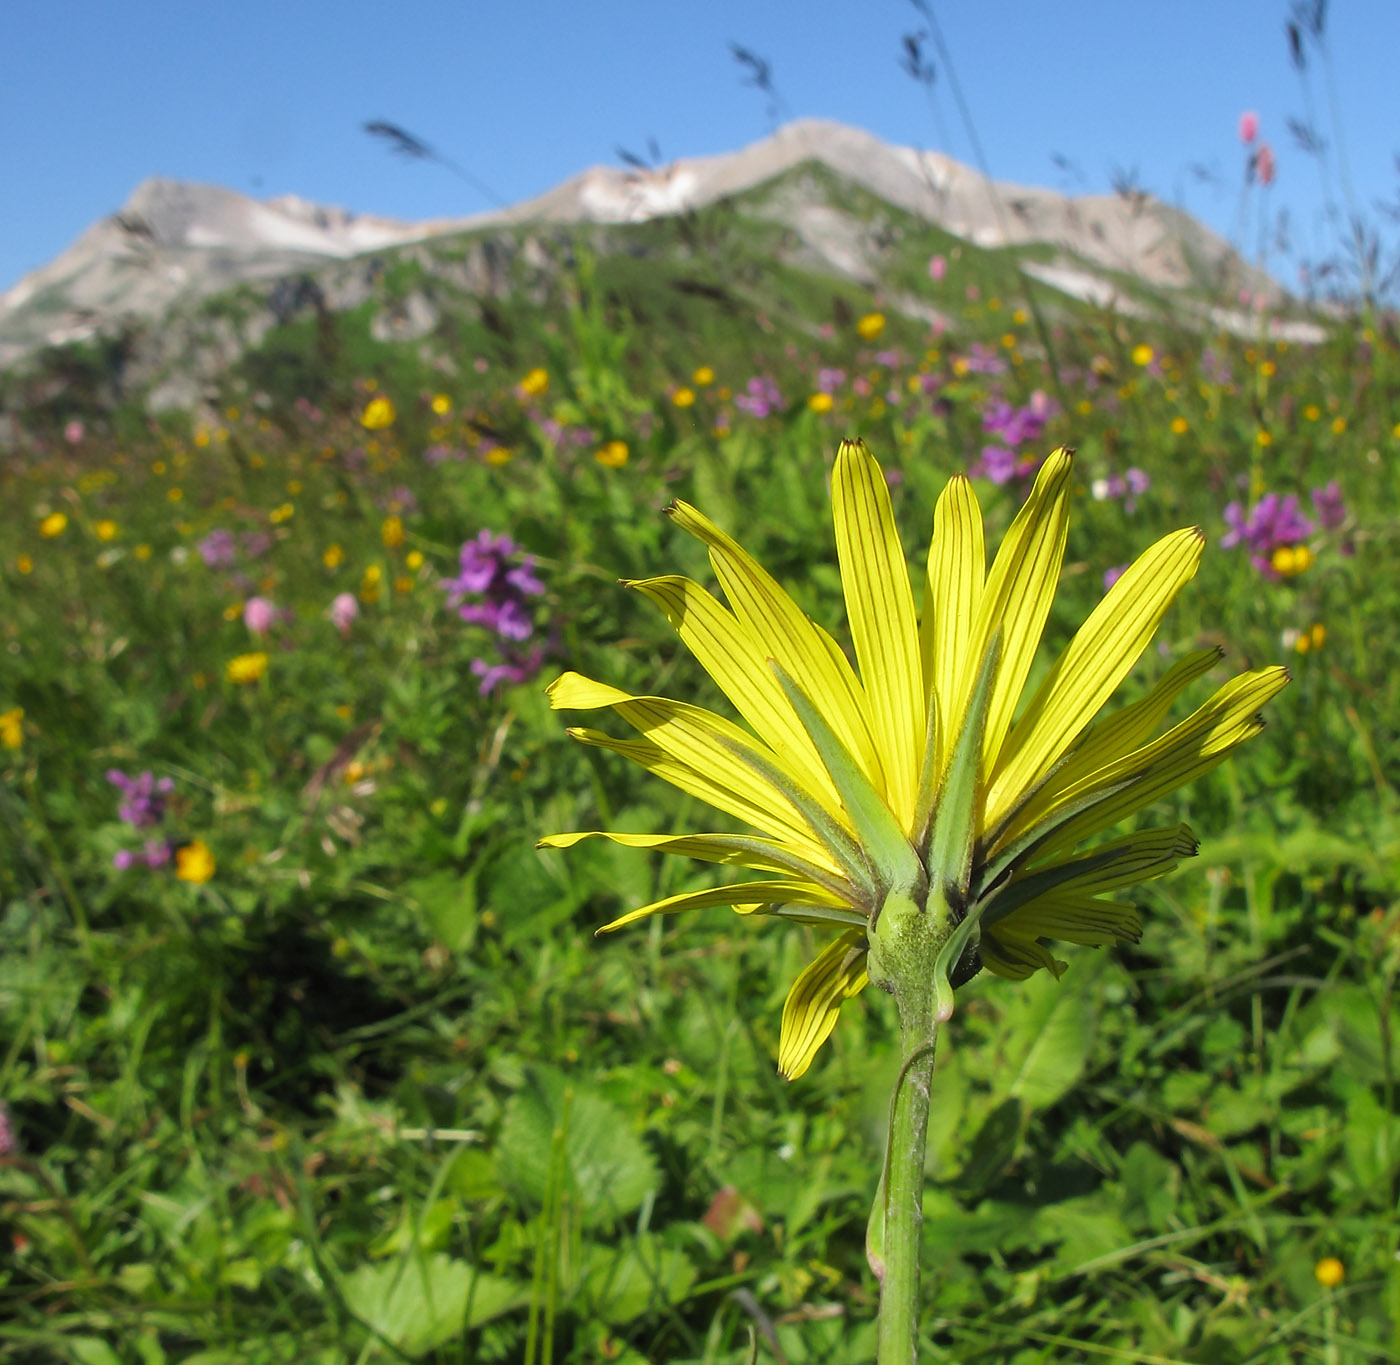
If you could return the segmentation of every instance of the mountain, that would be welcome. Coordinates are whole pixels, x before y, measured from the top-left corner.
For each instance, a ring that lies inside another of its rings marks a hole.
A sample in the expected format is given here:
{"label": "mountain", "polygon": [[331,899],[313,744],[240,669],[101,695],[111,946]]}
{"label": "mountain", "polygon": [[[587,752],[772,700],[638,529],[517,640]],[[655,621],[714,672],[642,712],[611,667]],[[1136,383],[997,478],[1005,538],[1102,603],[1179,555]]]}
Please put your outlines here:
{"label": "mountain", "polygon": [[[86,230],[68,250],[0,295],[0,368],[15,367],[47,348],[123,335],[136,350],[123,361],[133,379],[149,384],[180,358],[178,337],[150,336],[152,322],[197,312],[201,302],[250,287],[266,305],[225,333],[204,360],[205,371],[238,356],[313,292],[330,309],[354,308],[372,296],[374,278],[398,255],[431,264],[420,248],[449,239],[473,243],[472,268],[456,272],[461,286],[496,294],[507,287],[500,264],[523,248],[521,234],[592,224],[620,227],[691,215],[716,205],[759,195],[762,215],[798,236],[806,266],[873,286],[881,279],[881,255],[844,202],[844,186],[985,250],[1026,249],[1020,269],[1062,293],[1102,307],[1142,310],[1141,291],[1199,295],[1191,304],[1206,317],[1207,299],[1245,288],[1279,302],[1279,286],[1244,263],[1225,240],[1185,214],[1144,194],[1070,197],[1044,189],[992,182],[944,154],[891,145],[853,127],[820,120],[800,120],[735,153],[683,159],[656,169],[593,167],[529,202],[461,219],[409,223],[322,207],[289,195],[261,202],[223,188],[155,179],[142,182],[121,210]],[[154,406],[185,406],[208,376],[170,374],[155,395]],[[416,316],[386,319],[382,332],[411,338],[433,325],[419,301]],[[1251,327],[1250,321],[1216,309],[1213,325]],[[923,315],[917,298],[890,304]],[[825,183],[798,173],[805,168],[825,171]],[[494,240],[500,251],[479,250]]]}

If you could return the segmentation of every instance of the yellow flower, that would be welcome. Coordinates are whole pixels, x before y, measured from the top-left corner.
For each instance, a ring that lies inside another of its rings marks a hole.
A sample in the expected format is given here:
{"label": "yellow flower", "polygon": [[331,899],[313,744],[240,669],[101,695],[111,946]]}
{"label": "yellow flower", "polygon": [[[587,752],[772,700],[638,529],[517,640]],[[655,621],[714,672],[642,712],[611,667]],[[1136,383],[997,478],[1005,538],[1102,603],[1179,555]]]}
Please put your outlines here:
{"label": "yellow flower", "polygon": [[15,565],[16,569],[21,575],[29,575],[33,569],[33,561],[31,556],[27,553],[22,553],[16,557]]}
{"label": "yellow flower", "polygon": [[239,684],[252,684],[260,680],[266,674],[269,658],[265,652],[254,652],[239,655],[229,660],[226,666],[226,677],[231,682]]}
{"label": "yellow flower", "polygon": [[151,559],[153,552],[152,548],[149,544],[143,543],[137,545],[132,552],[138,561],[145,562]]}
{"label": "yellow flower", "polygon": [[1171,430],[1173,434],[1178,435],[1186,434],[1189,429],[1189,423],[1185,417],[1179,415],[1171,421]]}
{"label": "yellow flower", "polygon": [[209,847],[202,839],[195,839],[190,843],[177,849],[175,855],[175,874],[178,879],[194,884],[202,884],[208,882],[214,875],[216,868],[215,860]]}
{"label": "yellow flower", "polygon": [[402,520],[398,515],[392,515],[384,519],[381,528],[381,539],[385,547],[391,549],[395,548],[402,544],[404,539],[404,530]]}
{"label": "yellow flower", "polygon": [[1261,428],[1256,432],[1255,441],[1261,447],[1267,447],[1273,443],[1273,435],[1268,431]]}
{"label": "yellow flower", "polygon": [[[1022,698],[1059,581],[1068,527],[1073,460],[1063,449],[1050,455],[987,571],[981,513],[967,477],[955,475],[936,504],[920,618],[884,475],[862,443],[845,441],[831,476],[835,533],[855,662],[737,542],[686,502],[669,508],[673,523],[705,544],[729,606],[695,582],[672,575],[627,583],[659,607],[750,728],[689,703],[629,693],[568,671],[547,689],[554,709],[610,709],[641,732],[641,739],[619,740],[591,727],[568,731],[582,743],[612,750],[758,831],[761,835],[582,832],[547,836],[540,846],[563,849],[590,837],[755,871],[759,878],[676,894],[627,912],[603,928],[610,931],[650,916],[718,906],[795,921],[833,936],[790,989],[782,1019],[778,1069],[790,1078],[802,1075],[833,1028],[842,1004],[865,988],[868,952],[885,939],[876,919],[956,900],[962,912],[948,941],[947,990],[983,970],[1012,979],[1063,969],[1041,940],[1097,945],[1141,936],[1138,915],[1111,894],[1166,873],[1197,848],[1183,825],[1144,829],[1078,853],[1076,848],[1212,768],[1263,726],[1257,712],[1288,680],[1283,668],[1258,669],[1229,681],[1187,719],[1158,734],[1174,699],[1220,661],[1218,649],[1182,656],[1140,700],[1090,725],[1149,644],[1168,606],[1196,571],[1204,541],[1197,527],[1176,531],[1154,544],[1118,579],[1026,701]],[[954,772],[969,804],[950,840],[939,797]]]}
{"label": "yellow flower", "polygon": [[199,448],[206,448],[210,443],[211,437],[208,428],[201,427],[196,430],[193,439],[195,446]]}
{"label": "yellow flower", "polygon": [[1321,409],[1316,403],[1308,403],[1303,410],[1303,415],[1309,422],[1314,422],[1320,419],[1321,415]]}
{"label": "yellow flower", "polygon": [[1318,1261],[1315,1267],[1315,1277],[1320,1285],[1326,1289],[1332,1289],[1341,1284],[1345,1277],[1345,1268],[1342,1262],[1334,1257],[1327,1257]]}
{"label": "yellow flower", "polygon": [[1145,343],[1140,343],[1132,349],[1131,357],[1134,364],[1140,367],[1145,367],[1151,364],[1155,354],[1153,348]]}
{"label": "yellow flower", "polygon": [[692,382],[699,387],[705,387],[714,382],[715,374],[713,368],[707,365],[703,365],[696,368],[692,375]]}
{"label": "yellow flower", "polygon": [[284,523],[294,515],[295,507],[291,502],[286,502],[269,512],[269,522],[275,525]]}
{"label": "yellow flower", "polygon": [[1320,622],[1314,624],[1299,634],[1294,643],[1295,650],[1300,654],[1305,654],[1321,649],[1326,639],[1326,627]]}
{"label": "yellow flower", "polygon": [[421,551],[415,549],[411,551],[406,555],[405,560],[406,567],[411,570],[416,571],[421,568],[424,562],[424,556]]}
{"label": "yellow flower", "polygon": [[696,400],[695,391],[688,387],[679,387],[672,395],[671,401],[676,407],[684,409],[693,405]]}
{"label": "yellow flower", "polygon": [[414,589],[415,585],[415,581],[412,577],[405,575],[400,575],[395,578],[393,584],[395,592],[399,594],[404,595],[411,593]]}
{"label": "yellow flower", "polygon": [[438,393],[432,398],[430,406],[435,415],[442,416],[450,413],[452,405],[450,397],[443,393]]}
{"label": "yellow flower", "polygon": [[360,417],[360,424],[367,430],[380,430],[388,427],[395,421],[396,411],[391,399],[384,395],[377,395],[368,402]]}
{"label": "yellow flower", "polygon": [[53,511],[43,518],[39,525],[39,529],[41,536],[52,539],[62,534],[68,525],[68,516],[61,511]]}
{"label": "yellow flower", "polygon": [[503,466],[509,463],[513,457],[510,448],[497,446],[486,452],[485,459],[488,464],[495,466]]}
{"label": "yellow flower", "polygon": [[519,386],[527,396],[538,397],[547,392],[550,381],[548,372],[543,367],[534,367],[521,380]]}
{"label": "yellow flower", "polygon": [[1284,578],[1298,575],[1310,567],[1314,561],[1313,553],[1308,546],[1302,544],[1294,546],[1280,546],[1274,550],[1270,563],[1274,571]]}
{"label": "yellow flower", "polygon": [[17,750],[22,746],[23,738],[22,721],[25,713],[23,709],[17,707],[0,714],[0,746],[10,750]]}
{"label": "yellow flower", "polygon": [[628,462],[630,454],[628,444],[621,440],[611,440],[601,447],[595,452],[595,460],[602,465],[609,468],[621,468]]}
{"label": "yellow flower", "polygon": [[861,317],[856,324],[856,331],[861,338],[867,341],[873,341],[881,335],[886,325],[886,320],[883,314],[876,312],[872,312]]}
{"label": "yellow flower", "polygon": [[1344,433],[1347,428],[1347,420],[1343,417],[1339,416],[1334,418],[1331,424],[1331,429],[1333,433],[1339,435]]}
{"label": "yellow flower", "polygon": [[118,531],[117,523],[110,519],[102,519],[95,523],[93,527],[94,534],[100,541],[109,542],[117,537]]}
{"label": "yellow flower", "polygon": [[834,405],[832,394],[825,392],[817,392],[810,395],[807,400],[807,405],[810,410],[819,414],[829,413]]}
{"label": "yellow flower", "polygon": [[343,549],[337,544],[333,543],[324,550],[321,557],[326,568],[333,570],[343,562],[345,557]]}
{"label": "yellow flower", "polygon": [[167,500],[173,503],[179,502],[183,497],[183,490],[177,486],[173,486],[168,489],[166,494]]}

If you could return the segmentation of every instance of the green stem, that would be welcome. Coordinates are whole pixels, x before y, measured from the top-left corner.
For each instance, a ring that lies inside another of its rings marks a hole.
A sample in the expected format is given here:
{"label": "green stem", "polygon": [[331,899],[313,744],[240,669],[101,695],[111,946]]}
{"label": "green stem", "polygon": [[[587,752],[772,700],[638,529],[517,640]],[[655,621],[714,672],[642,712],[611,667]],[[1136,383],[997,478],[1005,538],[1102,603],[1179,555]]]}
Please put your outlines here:
{"label": "green stem", "polygon": [[922,1200],[927,1132],[937,1032],[933,992],[928,991],[910,1008],[900,1001],[901,1047],[903,1062],[893,1095],[890,1137],[876,1217],[883,1221],[881,1283],[878,1343],[878,1365],[915,1365],[920,1298]]}

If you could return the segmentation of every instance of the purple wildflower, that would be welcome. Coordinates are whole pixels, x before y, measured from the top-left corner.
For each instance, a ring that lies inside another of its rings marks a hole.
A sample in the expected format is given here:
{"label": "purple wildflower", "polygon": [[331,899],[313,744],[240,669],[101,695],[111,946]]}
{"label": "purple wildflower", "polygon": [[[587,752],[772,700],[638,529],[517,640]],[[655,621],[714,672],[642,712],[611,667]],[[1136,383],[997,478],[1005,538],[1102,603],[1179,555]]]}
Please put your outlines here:
{"label": "purple wildflower", "polygon": [[782,396],[774,381],[766,376],[755,376],[748,381],[745,393],[737,396],[733,401],[736,407],[752,416],[760,419],[768,417],[774,411],[784,406]]}
{"label": "purple wildflower", "polygon": [[135,829],[153,828],[164,819],[166,798],[175,785],[170,777],[158,779],[148,770],[133,778],[115,768],[106,772],[106,779],[121,791],[123,797],[118,813],[120,819]]}
{"label": "purple wildflower", "polygon": [[1334,478],[1325,487],[1312,490],[1311,497],[1320,526],[1327,530],[1335,529],[1345,522],[1347,515],[1347,510],[1337,482]]}
{"label": "purple wildflower", "polygon": [[500,683],[515,684],[527,681],[537,673],[543,662],[545,650],[537,644],[524,655],[492,664],[483,659],[472,660],[471,671],[480,678],[479,690],[482,696],[488,695]]}
{"label": "purple wildflower", "polygon": [[844,384],[846,380],[846,372],[840,368],[823,367],[818,370],[816,381],[816,387],[817,391],[830,394],[837,392]]}
{"label": "purple wildflower", "polygon": [[212,568],[230,566],[234,561],[236,553],[234,538],[231,532],[223,528],[215,528],[196,544],[196,549],[205,565]]}
{"label": "purple wildflower", "polygon": [[1313,533],[1314,525],[1302,512],[1297,497],[1291,494],[1283,497],[1276,493],[1268,493],[1246,514],[1238,501],[1233,501],[1225,507],[1223,515],[1231,530],[1220,541],[1221,548],[1231,548],[1242,543],[1251,550],[1251,563],[1261,575],[1271,579],[1279,576],[1272,566],[1274,552],[1281,547],[1296,545]]}

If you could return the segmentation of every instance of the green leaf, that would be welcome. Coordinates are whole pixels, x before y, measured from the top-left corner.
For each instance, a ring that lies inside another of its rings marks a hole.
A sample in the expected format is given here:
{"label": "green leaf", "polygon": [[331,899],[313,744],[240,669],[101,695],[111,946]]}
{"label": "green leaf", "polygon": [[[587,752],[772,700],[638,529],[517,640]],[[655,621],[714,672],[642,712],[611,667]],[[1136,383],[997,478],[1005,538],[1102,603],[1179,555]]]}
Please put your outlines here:
{"label": "green leaf", "polygon": [[588,1245],[584,1250],[582,1295],[588,1311],[598,1320],[619,1326],[641,1316],[653,1307],[668,1308],[680,1302],[696,1278],[695,1268],[681,1251],[661,1246],[654,1236],[643,1234],[624,1246]]}
{"label": "green leaf", "polygon": [[476,1327],[528,1301],[528,1290],[522,1285],[475,1269],[467,1263],[440,1253],[420,1259],[361,1266],[344,1278],[344,1296],[356,1314],[407,1355],[418,1357],[460,1334],[466,1327]]}
{"label": "green leaf", "polygon": [[1063,985],[1044,973],[1028,978],[1007,1004],[996,1048],[1006,1062],[995,1089],[1004,1096],[1021,1098],[1031,1112],[1052,1105],[1072,1087],[1084,1070],[1094,1038],[1096,1022],[1095,1006],[1088,979],[1090,962],[1081,954],[1076,966],[1080,976]]}
{"label": "green leaf", "polygon": [[596,1091],[552,1068],[527,1069],[525,1083],[508,1104],[500,1133],[499,1150],[503,1178],[517,1195],[542,1208],[548,1201],[552,1165],[561,1146],[566,1187],[565,1196],[582,1217],[584,1226],[600,1226],[633,1213],[660,1182],[652,1156],[621,1113]]}

